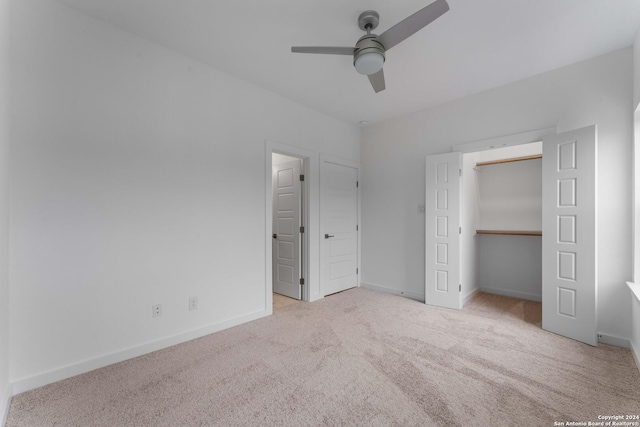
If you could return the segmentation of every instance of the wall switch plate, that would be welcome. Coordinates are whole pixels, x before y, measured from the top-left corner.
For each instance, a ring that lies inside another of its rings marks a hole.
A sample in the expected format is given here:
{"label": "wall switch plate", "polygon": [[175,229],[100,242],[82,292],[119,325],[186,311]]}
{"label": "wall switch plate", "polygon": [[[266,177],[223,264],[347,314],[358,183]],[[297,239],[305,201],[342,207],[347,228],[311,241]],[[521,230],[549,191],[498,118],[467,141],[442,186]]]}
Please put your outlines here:
{"label": "wall switch plate", "polygon": [[162,304],[152,305],[152,317],[154,318],[162,316]]}
{"label": "wall switch plate", "polygon": [[198,297],[190,297],[189,300],[189,310],[197,310],[198,308]]}

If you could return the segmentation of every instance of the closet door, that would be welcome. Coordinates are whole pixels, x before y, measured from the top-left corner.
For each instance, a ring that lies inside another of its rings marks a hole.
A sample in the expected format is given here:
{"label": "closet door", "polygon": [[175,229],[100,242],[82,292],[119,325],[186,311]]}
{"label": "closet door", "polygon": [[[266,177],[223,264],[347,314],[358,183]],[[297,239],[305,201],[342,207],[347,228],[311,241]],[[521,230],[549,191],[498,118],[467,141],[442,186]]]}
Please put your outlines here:
{"label": "closet door", "polygon": [[595,125],[543,138],[543,184],[542,293],[543,314],[542,323],[543,329],[592,345],[597,345],[597,232],[596,211],[597,171],[596,154],[597,142]]}
{"label": "closet door", "polygon": [[425,304],[457,309],[461,309],[460,276],[460,237],[461,175],[462,155],[458,152],[443,154],[426,157],[425,237]]}

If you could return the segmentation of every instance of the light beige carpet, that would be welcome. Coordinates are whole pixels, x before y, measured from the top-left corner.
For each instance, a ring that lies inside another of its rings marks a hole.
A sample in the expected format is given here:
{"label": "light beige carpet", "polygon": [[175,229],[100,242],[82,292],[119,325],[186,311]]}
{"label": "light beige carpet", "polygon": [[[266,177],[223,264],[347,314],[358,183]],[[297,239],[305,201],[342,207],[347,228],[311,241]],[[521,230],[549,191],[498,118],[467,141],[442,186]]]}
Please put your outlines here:
{"label": "light beige carpet", "polygon": [[273,310],[276,311],[289,305],[296,304],[301,304],[302,302],[298,300],[282,295],[275,293],[273,293]]}
{"label": "light beige carpet", "polygon": [[481,293],[461,311],[433,308],[411,300],[355,288],[314,303],[289,304],[275,311],[273,316],[79,376],[13,397],[7,426],[319,426],[359,425],[364,426],[553,426],[555,421],[597,421],[598,415],[640,414],[640,375],[628,350],[604,345],[595,348],[540,330],[540,304]]}

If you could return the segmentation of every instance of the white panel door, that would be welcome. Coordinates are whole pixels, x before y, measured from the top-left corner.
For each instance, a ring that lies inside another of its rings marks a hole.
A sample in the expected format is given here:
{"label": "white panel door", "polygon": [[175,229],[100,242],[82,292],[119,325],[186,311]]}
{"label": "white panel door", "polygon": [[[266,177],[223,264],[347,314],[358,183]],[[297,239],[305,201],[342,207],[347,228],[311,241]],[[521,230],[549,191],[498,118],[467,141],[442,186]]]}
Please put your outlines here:
{"label": "white panel door", "polygon": [[461,309],[460,276],[460,234],[461,180],[462,154],[457,152],[438,155],[427,156],[426,161],[425,225],[425,303],[442,307],[457,309]]}
{"label": "white panel door", "polygon": [[301,299],[300,268],[301,259],[300,250],[300,213],[301,207],[300,160],[296,160],[273,166],[273,249],[272,253],[273,263],[273,291],[292,298]]}
{"label": "white panel door", "polygon": [[543,329],[592,345],[597,345],[597,233],[596,210],[597,195],[596,154],[597,146],[596,125],[543,138],[543,194],[542,281]]}
{"label": "white panel door", "polygon": [[324,296],[358,286],[358,172],[356,168],[325,161],[322,161],[321,190],[321,291]]}

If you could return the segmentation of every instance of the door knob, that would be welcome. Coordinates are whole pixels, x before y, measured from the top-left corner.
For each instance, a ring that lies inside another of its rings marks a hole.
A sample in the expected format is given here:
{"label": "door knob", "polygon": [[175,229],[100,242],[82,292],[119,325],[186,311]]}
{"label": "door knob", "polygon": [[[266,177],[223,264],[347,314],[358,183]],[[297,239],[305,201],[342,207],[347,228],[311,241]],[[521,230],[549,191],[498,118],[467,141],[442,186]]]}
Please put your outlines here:
{"label": "door knob", "polygon": [[335,237],[334,235],[325,234],[325,239],[327,239]]}
{"label": "door knob", "polygon": [[272,234],[272,236],[275,240],[277,238],[277,234],[273,233],[275,234]]}

